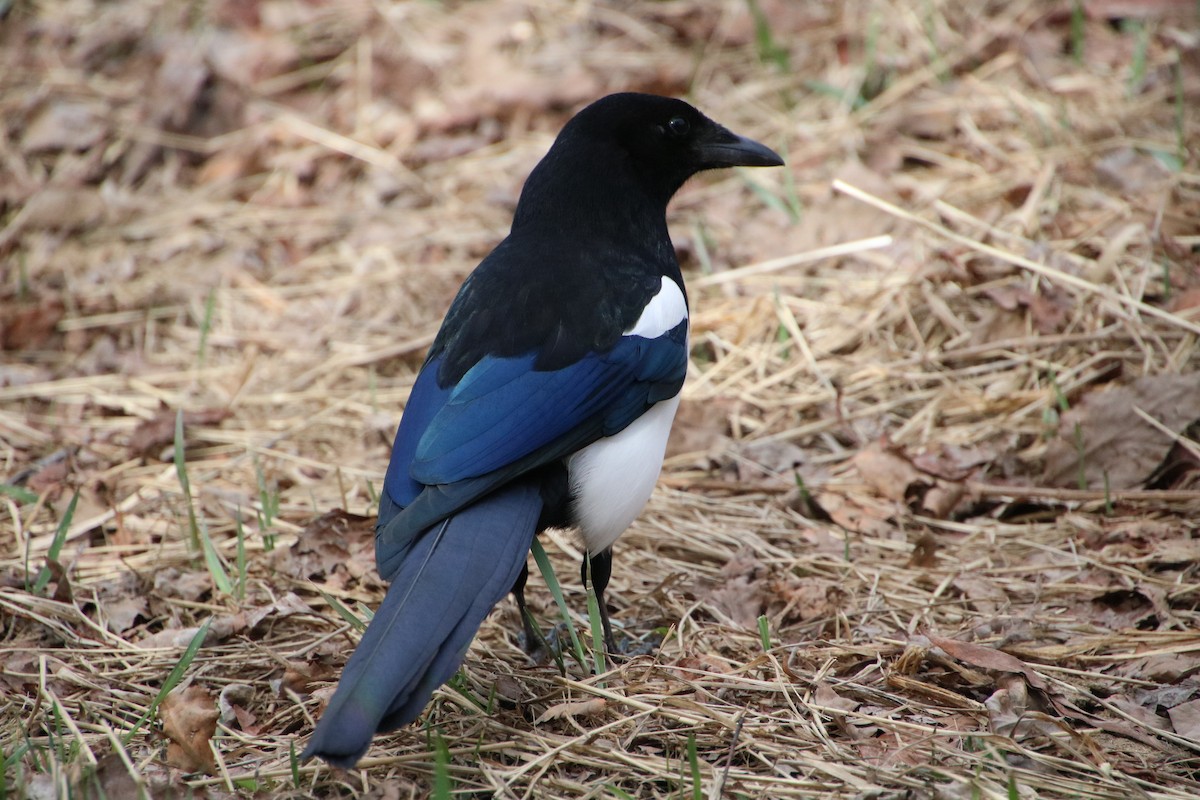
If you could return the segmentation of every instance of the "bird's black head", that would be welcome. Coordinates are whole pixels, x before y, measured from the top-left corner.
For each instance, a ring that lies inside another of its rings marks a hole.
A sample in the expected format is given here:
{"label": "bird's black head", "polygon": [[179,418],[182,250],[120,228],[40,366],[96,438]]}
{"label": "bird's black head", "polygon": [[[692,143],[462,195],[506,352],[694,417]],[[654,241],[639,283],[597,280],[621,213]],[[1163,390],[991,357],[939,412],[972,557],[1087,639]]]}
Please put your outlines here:
{"label": "bird's black head", "polygon": [[532,214],[543,198],[559,195],[554,202],[572,202],[591,205],[588,200],[625,202],[634,194],[643,196],[665,210],[666,203],[686,180],[702,170],[739,166],[780,166],[784,162],[773,150],[753,140],[735,134],[710,119],[689,104],[678,99],[638,93],[618,93],[601,98],[579,112],[563,128],[549,152],[529,176],[515,223]]}
{"label": "bird's black head", "polygon": [[739,166],[778,166],[784,163],[775,152],[760,143],[734,134],[682,100],[645,94],[623,93],[607,96],[591,104],[576,115],[563,130],[560,138],[586,138],[616,146],[626,153],[638,169],[652,174],[688,177],[702,170]]}

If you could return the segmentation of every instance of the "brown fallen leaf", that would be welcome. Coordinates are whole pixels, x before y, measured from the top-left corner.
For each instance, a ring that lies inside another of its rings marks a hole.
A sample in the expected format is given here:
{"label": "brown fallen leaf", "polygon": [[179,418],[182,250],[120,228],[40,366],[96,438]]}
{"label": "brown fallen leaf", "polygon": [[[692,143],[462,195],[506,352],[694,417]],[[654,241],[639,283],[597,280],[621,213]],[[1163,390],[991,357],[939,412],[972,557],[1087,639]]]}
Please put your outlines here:
{"label": "brown fallen leaf", "polygon": [[166,567],[156,572],[154,578],[154,596],[170,598],[177,598],[192,602],[196,602],[212,591],[212,577],[205,572],[192,570],[182,571],[174,567]]}
{"label": "brown fallen leaf", "polygon": [[497,698],[511,705],[519,705],[528,701],[533,696],[527,686],[516,676],[505,673],[497,676],[493,683],[493,689]]}
{"label": "brown fallen leaf", "polygon": [[1070,296],[1063,292],[1045,286],[1033,291],[1023,285],[1013,283],[995,287],[985,291],[985,295],[995,302],[999,309],[1011,315],[1006,318],[1003,314],[989,318],[988,323],[992,328],[1002,325],[1018,333],[1023,332],[1026,312],[1034,329],[1043,334],[1051,334],[1061,331],[1073,306]]}
{"label": "brown fallen leaf", "polygon": [[538,725],[551,720],[566,717],[594,716],[603,712],[608,706],[607,700],[603,698],[593,698],[588,700],[573,702],[561,703],[550,707],[537,718],[534,724]]}
{"label": "brown fallen leaf", "polygon": [[922,493],[932,486],[932,479],[924,475],[910,462],[884,442],[876,441],[859,451],[853,458],[853,463],[863,480],[884,497],[900,503],[906,503],[918,492]]}
{"label": "brown fallen leaf", "polygon": [[823,713],[832,718],[835,725],[851,740],[857,740],[863,735],[846,716],[845,712],[853,711],[860,705],[857,701],[842,696],[826,684],[822,683],[817,688],[813,696],[814,703],[822,707]]}
{"label": "brown fallen leaf", "polygon": [[[828,194],[815,201],[797,223],[785,229],[786,243],[779,242],[780,252],[790,252],[825,246],[871,236],[896,232],[902,225],[895,217],[872,208],[865,208],[851,197],[830,189]],[[899,200],[896,190],[890,181],[857,160],[848,160],[840,165],[834,177],[879,197],[893,201]],[[763,231],[751,229],[753,235],[760,235]]]}
{"label": "brown fallen leaf", "polygon": [[1120,588],[1102,593],[1092,598],[1083,611],[1093,623],[1111,630],[1133,630],[1145,627],[1155,629],[1160,627],[1167,619],[1160,618],[1151,597],[1137,588],[1131,589]]}
{"label": "brown fallen leaf", "polygon": [[747,629],[754,629],[758,618],[765,610],[768,594],[768,568],[749,553],[740,553],[728,561],[721,569],[721,583],[709,592],[706,599],[712,608],[737,625]]}
{"label": "brown fallen leaf", "polygon": [[821,492],[817,497],[817,504],[821,513],[845,530],[855,532],[869,538],[885,540],[899,537],[898,527],[892,522],[895,510],[892,504],[881,501],[877,498],[865,496],[861,493],[852,494],[841,491],[830,490]]}
{"label": "brown fallen leaf", "polygon": [[984,627],[992,628],[992,618],[999,616],[997,612],[1007,604],[1008,595],[997,585],[992,581],[972,575],[960,575],[952,581],[951,586],[958,590],[985,619]]}
{"label": "brown fallen leaf", "polygon": [[1183,433],[1187,441],[1182,440],[1174,442],[1156,469],[1146,480],[1146,488],[1168,490],[1188,490],[1200,481],[1200,454],[1193,443],[1200,437],[1200,425],[1193,423]]}
{"label": "brown fallen leaf", "polygon": [[883,497],[925,514],[940,518],[948,517],[969,495],[966,484],[961,481],[944,479],[923,471],[898,447],[885,440],[873,442],[854,455],[853,464],[864,481]]}
{"label": "brown fallen leaf", "polygon": [[977,667],[1023,675],[1030,685],[1043,690],[1048,688],[1046,681],[1021,660],[1005,652],[981,645],[951,639],[929,634],[928,638],[935,645],[954,658]]}
{"label": "brown fallen leaf", "polygon": [[14,352],[41,348],[49,341],[65,311],[63,303],[57,299],[49,299],[37,305],[30,305],[11,303],[0,303],[0,349]]}
{"label": "brown fallen leaf", "polygon": [[228,726],[235,723],[239,729],[253,735],[258,732],[259,728],[256,724],[256,717],[245,709],[245,705],[253,700],[253,688],[247,684],[229,684],[221,690],[218,700],[218,705],[221,721]]}
{"label": "brown fallen leaf", "polygon": [[684,400],[680,405],[667,444],[667,458],[686,453],[699,453],[702,466],[709,467],[710,456],[723,450],[729,441],[729,419],[737,403],[723,397],[701,402]]}
{"label": "brown fallen leaf", "polygon": [[[163,409],[151,419],[141,422],[134,430],[129,439],[129,450],[133,457],[157,457],[163,449],[172,444],[174,440],[177,411],[173,409]],[[183,412],[184,433],[188,427],[218,424],[230,416],[231,412],[223,408],[207,408]]]}
{"label": "brown fallen leaf", "polygon": [[114,633],[121,633],[133,627],[138,617],[146,618],[148,611],[148,600],[144,595],[128,594],[107,599],[100,601],[105,627]]}
{"label": "brown fallen leaf", "polygon": [[1140,678],[1162,684],[1175,684],[1200,673],[1200,659],[1193,655],[1178,653],[1161,653],[1130,662],[1121,669],[1118,674]]}
{"label": "brown fallen leaf", "polygon": [[961,482],[938,480],[934,486],[927,491],[921,501],[920,510],[931,516],[938,518],[949,518],[964,500],[970,497],[967,485]]}
{"label": "brown fallen leaf", "polygon": [[[1138,487],[1148,480],[1170,451],[1174,440],[1162,428],[1178,434],[1200,418],[1200,373],[1141,377],[1131,385],[1091,392],[1061,418],[1058,435],[1047,447],[1043,482],[1056,487],[1121,490]],[[1158,426],[1146,420],[1139,411],[1157,421]]]}
{"label": "brown fallen leaf", "polygon": [[169,693],[158,708],[158,714],[163,724],[162,730],[170,742],[167,753],[168,764],[188,772],[215,773],[215,758],[210,745],[220,714],[210,693],[201,686],[192,685],[185,688],[178,688]]}
{"label": "brown fallen leaf", "polygon": [[1014,674],[1000,678],[997,682],[998,689],[983,703],[988,712],[990,729],[995,733],[1019,741],[1030,736],[1043,736],[1049,738],[1060,738],[1070,736],[1071,732],[1066,722],[1037,709],[1034,698],[1029,695],[1027,682]]}
{"label": "brown fallen leaf", "polygon": [[740,552],[722,568],[720,581],[703,596],[711,608],[725,618],[741,627],[752,630],[756,628],[758,618],[765,613],[785,624],[831,617],[844,604],[844,593],[836,583],[826,579],[814,577],[799,577],[788,571],[773,571],[749,552]]}
{"label": "brown fallen leaf", "polygon": [[1179,685],[1169,685],[1148,687],[1132,690],[1132,697],[1139,705],[1153,710],[1157,713],[1164,713],[1177,706],[1191,701],[1196,693],[1195,687],[1189,683]]}
{"label": "brown fallen leaf", "polygon": [[1174,295],[1168,306],[1169,310],[1176,314],[1186,317],[1193,317],[1197,315],[1196,309],[1200,309],[1200,287],[1190,287]]}
{"label": "brown fallen leaf", "polygon": [[1155,736],[1142,730],[1138,725],[1124,720],[1098,716],[1083,710],[1063,697],[1046,695],[1054,708],[1064,719],[1072,721],[1077,729],[1080,726],[1092,727],[1139,742],[1158,752],[1168,752],[1169,746]]}
{"label": "brown fallen leaf", "polygon": [[835,583],[826,579],[813,577],[800,578],[788,573],[770,582],[770,594],[767,611],[775,615],[779,605],[783,605],[780,615],[784,623],[790,623],[828,618],[835,614],[844,604],[844,591]]}
{"label": "brown fallen leaf", "polygon": [[1173,707],[1168,710],[1169,717],[1176,733],[1195,742],[1200,742],[1200,700],[1192,700]]}
{"label": "brown fallen leaf", "polygon": [[1089,17],[1110,20],[1143,19],[1169,16],[1195,14],[1195,5],[1189,0],[1089,0],[1081,6]]}
{"label": "brown fallen leaf", "polygon": [[49,491],[59,493],[71,472],[71,462],[65,457],[61,459],[50,461],[29,476],[25,484],[30,491],[39,494]]}
{"label": "brown fallen leaf", "polygon": [[105,105],[99,101],[84,99],[57,99],[49,102],[30,119],[21,138],[21,150],[27,154],[51,151],[66,150],[83,151],[91,148],[104,139],[108,132],[104,117],[106,113]]}
{"label": "brown fallen leaf", "polygon": [[50,578],[55,587],[52,597],[57,602],[69,603],[73,601],[73,592],[70,577],[67,572],[67,568],[57,559],[46,558],[45,565],[50,574]]}
{"label": "brown fallen leaf", "polygon": [[334,509],[311,520],[290,548],[276,548],[271,555],[275,570],[299,579],[313,580],[335,588],[344,587],[351,578],[363,585],[377,586],[381,585],[376,572],[374,552],[376,518],[351,513],[339,508]]}
{"label": "brown fallen leaf", "polygon": [[795,469],[808,460],[809,454],[799,447],[789,442],[764,441],[732,442],[726,449],[724,456],[733,459],[733,473],[740,482],[790,487],[795,484]]}
{"label": "brown fallen leaf", "polygon": [[1156,189],[1171,179],[1171,172],[1156,158],[1151,154],[1126,146],[1109,152],[1097,159],[1094,166],[1097,178],[1101,184],[1109,186],[1126,196],[1133,195]]}
{"label": "brown fallen leaf", "polygon": [[144,779],[126,760],[116,753],[109,753],[98,760],[94,770],[85,772],[80,782],[74,786],[73,796],[89,800],[104,798],[133,798],[147,796]]}
{"label": "brown fallen leaf", "polygon": [[[23,692],[29,687],[36,687],[39,673],[38,659],[34,654],[39,648],[39,643],[34,642],[21,643],[21,649],[12,649],[0,659],[0,687],[5,687],[12,692]],[[7,647],[12,648],[14,643],[9,643]]]}
{"label": "brown fallen leaf", "polygon": [[910,568],[931,568],[937,564],[937,554],[940,546],[936,538],[928,533],[923,533],[914,544],[912,552],[906,566]]}
{"label": "brown fallen leaf", "polygon": [[75,186],[47,186],[33,195],[0,236],[0,250],[26,231],[47,230],[70,232],[80,230],[104,221],[113,211],[108,200],[97,189]]}
{"label": "brown fallen leaf", "polygon": [[823,683],[819,685],[814,693],[814,701],[819,705],[840,711],[846,712],[855,710],[860,704],[858,701],[844,697],[838,693],[826,684]]}
{"label": "brown fallen leaf", "polygon": [[262,726],[257,723],[257,717],[243,707],[235,705],[232,710],[237,722],[238,728],[250,735],[256,735],[262,731]]}
{"label": "brown fallen leaf", "polygon": [[[920,732],[898,728],[887,731],[887,735],[879,735],[874,728],[866,728],[858,739],[849,744],[862,760],[888,767],[900,765],[908,768],[925,769],[928,765],[928,739],[923,739]],[[943,708],[935,719],[930,719],[927,724],[936,725],[939,731],[965,733],[974,733],[980,731],[980,723],[971,714],[949,713]],[[862,713],[876,717],[885,717],[888,712],[887,708],[865,706]],[[862,721],[855,720],[855,726],[862,726]]]}
{"label": "brown fallen leaf", "polygon": [[1171,724],[1168,719],[1156,713],[1151,709],[1125,698],[1113,697],[1108,699],[1112,705],[1131,717],[1139,723],[1154,730],[1170,730]]}
{"label": "brown fallen leaf", "polygon": [[965,447],[952,444],[934,443],[912,456],[910,460],[915,467],[924,473],[951,481],[962,481],[971,477],[983,466],[997,459],[997,454],[993,448],[987,445]]}
{"label": "brown fallen leaf", "polygon": [[175,46],[167,49],[156,73],[150,93],[152,101],[146,105],[146,109],[152,115],[149,121],[172,130],[187,131],[186,125],[194,115],[204,113],[205,109],[199,106],[201,95],[205,85],[211,78],[210,70],[202,52],[197,47]]}
{"label": "brown fallen leaf", "polygon": [[272,35],[258,30],[240,29],[218,29],[204,39],[207,43],[206,62],[216,76],[237,86],[251,87],[257,82],[282,73],[293,67],[299,56],[298,45],[292,38]]}
{"label": "brown fallen leaf", "polygon": [[[334,668],[319,662],[306,663],[295,661],[290,661],[285,664],[284,672],[281,677],[272,681],[273,688],[279,691],[286,689],[300,694],[317,693],[312,691],[313,685],[333,678],[337,672]],[[335,687],[329,685],[327,688],[330,694]]]}

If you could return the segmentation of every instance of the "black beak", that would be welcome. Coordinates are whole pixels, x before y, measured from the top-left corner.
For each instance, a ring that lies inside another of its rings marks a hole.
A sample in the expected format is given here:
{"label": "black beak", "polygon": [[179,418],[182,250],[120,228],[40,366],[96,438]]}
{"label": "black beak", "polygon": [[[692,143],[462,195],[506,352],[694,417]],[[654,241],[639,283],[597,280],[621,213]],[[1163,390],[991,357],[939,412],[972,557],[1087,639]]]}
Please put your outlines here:
{"label": "black beak", "polygon": [[785,162],[775,151],[760,143],[748,138],[739,136],[720,126],[716,126],[713,135],[698,143],[699,156],[704,169],[710,169],[740,166],[755,167],[765,167],[782,166]]}

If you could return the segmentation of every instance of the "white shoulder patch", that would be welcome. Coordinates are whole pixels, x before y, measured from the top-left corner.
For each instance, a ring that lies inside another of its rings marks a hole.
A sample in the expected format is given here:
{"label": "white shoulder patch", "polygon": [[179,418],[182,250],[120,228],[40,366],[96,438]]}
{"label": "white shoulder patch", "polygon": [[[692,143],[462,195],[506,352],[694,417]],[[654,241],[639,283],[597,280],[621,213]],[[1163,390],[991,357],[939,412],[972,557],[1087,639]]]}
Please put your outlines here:
{"label": "white shoulder patch", "polygon": [[661,336],[674,328],[689,317],[686,300],[681,288],[673,279],[663,276],[660,289],[651,299],[634,325],[624,332],[624,336],[634,335],[652,339]]}

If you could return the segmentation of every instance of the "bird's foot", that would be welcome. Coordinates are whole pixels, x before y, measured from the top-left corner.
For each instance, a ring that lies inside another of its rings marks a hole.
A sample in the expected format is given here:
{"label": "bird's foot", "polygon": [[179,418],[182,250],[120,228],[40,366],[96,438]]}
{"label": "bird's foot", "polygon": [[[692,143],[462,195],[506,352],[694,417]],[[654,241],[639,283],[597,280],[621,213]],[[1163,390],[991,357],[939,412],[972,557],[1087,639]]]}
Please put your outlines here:
{"label": "bird's foot", "polygon": [[528,625],[519,637],[519,644],[529,659],[535,664],[540,666],[552,662],[561,662],[563,653],[572,650],[570,633],[565,624],[561,623],[546,631]]}
{"label": "bird's foot", "polygon": [[625,661],[639,656],[654,654],[664,639],[664,634],[657,630],[651,630],[639,637],[630,636],[623,631],[614,634],[606,643],[609,657],[616,662]]}
{"label": "bird's foot", "polygon": [[[519,644],[533,663],[540,665],[560,661],[564,653],[569,653],[573,651],[570,633],[565,623],[560,623],[547,631],[536,631],[532,637],[527,633],[521,634]],[[656,652],[665,637],[659,630],[652,630],[639,637],[630,636],[623,631],[615,632],[613,636],[606,641],[606,657],[617,663]],[[585,635],[580,640],[586,651],[590,649],[590,638]]]}

